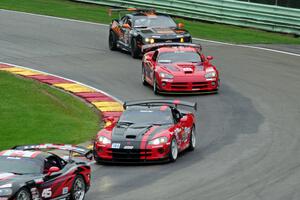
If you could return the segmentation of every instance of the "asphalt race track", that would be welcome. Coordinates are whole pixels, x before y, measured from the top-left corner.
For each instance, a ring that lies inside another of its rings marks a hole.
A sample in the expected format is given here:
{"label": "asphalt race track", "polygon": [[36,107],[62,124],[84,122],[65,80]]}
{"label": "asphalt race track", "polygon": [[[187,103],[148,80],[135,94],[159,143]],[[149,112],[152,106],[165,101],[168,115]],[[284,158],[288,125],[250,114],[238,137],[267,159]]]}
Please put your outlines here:
{"label": "asphalt race track", "polygon": [[[151,200],[155,199],[196,200],[300,200],[300,57],[253,49],[209,43],[202,43],[205,54],[214,56],[213,63],[218,66],[221,72],[222,87],[219,94],[213,95],[175,96],[176,98],[197,102],[198,106],[197,119],[198,119],[197,134],[198,145],[195,151],[179,157],[176,163],[157,165],[135,166],[103,166],[93,165],[93,183],[86,199]],[[150,89],[141,84],[141,61],[132,59],[128,54],[110,51],[107,44],[108,30],[106,26],[68,21],[0,10],[0,61],[29,67],[73,79],[103,90],[122,100],[129,100],[149,98],[157,98]],[[175,98],[174,96],[162,96],[162,98]]]}

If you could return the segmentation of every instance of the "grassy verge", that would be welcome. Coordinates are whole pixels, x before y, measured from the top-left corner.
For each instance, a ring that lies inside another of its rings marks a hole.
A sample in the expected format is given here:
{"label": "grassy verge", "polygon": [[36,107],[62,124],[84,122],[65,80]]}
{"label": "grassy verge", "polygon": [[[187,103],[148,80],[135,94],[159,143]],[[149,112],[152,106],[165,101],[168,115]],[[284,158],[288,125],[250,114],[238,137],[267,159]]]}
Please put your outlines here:
{"label": "grassy verge", "polygon": [[[112,20],[107,14],[107,7],[89,4],[78,3],[67,0],[0,0],[0,8],[5,9],[21,11],[61,17],[103,23],[108,23]],[[300,44],[300,38],[295,38],[290,35],[266,32],[264,31],[226,25],[205,23],[197,21],[191,21],[177,18],[176,21],[184,22],[188,30],[192,33],[193,37],[199,37],[204,39],[208,39],[234,43],[263,44]]]}
{"label": "grassy verge", "polygon": [[25,144],[46,143],[79,143],[92,138],[99,129],[99,116],[89,108],[86,104],[70,95],[48,86],[28,79],[22,79],[5,72],[0,72],[0,133],[1,137],[0,142],[0,150],[11,147],[15,145]]}

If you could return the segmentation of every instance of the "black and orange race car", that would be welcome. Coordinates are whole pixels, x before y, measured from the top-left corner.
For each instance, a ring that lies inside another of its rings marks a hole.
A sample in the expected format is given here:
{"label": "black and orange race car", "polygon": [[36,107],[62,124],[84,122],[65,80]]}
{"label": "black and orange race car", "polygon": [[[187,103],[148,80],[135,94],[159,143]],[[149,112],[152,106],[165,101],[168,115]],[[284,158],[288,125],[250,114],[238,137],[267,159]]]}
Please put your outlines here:
{"label": "black and orange race car", "polygon": [[111,119],[111,125],[100,131],[97,135],[94,145],[94,158],[98,163],[111,162],[140,162],[175,161],[179,153],[185,150],[193,151],[196,145],[195,118],[193,113],[188,111],[184,111],[178,108],[178,106],[190,107],[196,110],[196,103],[187,102],[178,100],[145,100],[141,101],[133,101],[124,103],[124,108],[125,110],[117,122]]}
{"label": "black and orange race car", "polygon": [[142,45],[157,43],[168,42],[191,42],[192,40],[190,33],[184,29],[182,23],[176,24],[172,18],[169,15],[156,13],[154,9],[140,9],[130,8],[128,9],[110,9],[110,12],[116,11],[120,12],[125,11],[130,11],[131,13],[126,14],[118,19],[114,19],[110,25],[109,34],[109,47],[111,50],[122,49],[131,52],[132,57],[137,58],[142,54],[141,49]]}
{"label": "black and orange race car", "polygon": [[[59,199],[83,200],[90,186],[90,181],[91,169],[86,158],[92,159],[91,151],[83,147],[68,145],[42,144],[44,145],[34,145],[20,146],[0,152],[0,200],[26,200]],[[71,152],[63,158],[52,152],[61,150]],[[74,158],[70,155],[74,153],[85,158]]]}

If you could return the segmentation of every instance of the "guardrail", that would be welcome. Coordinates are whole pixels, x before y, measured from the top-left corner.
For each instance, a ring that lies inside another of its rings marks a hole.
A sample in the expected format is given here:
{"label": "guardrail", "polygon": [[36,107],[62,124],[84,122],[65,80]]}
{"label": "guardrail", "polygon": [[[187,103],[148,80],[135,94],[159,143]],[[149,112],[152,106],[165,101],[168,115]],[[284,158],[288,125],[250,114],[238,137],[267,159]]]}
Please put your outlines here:
{"label": "guardrail", "polygon": [[234,25],[255,28],[270,31],[300,35],[300,10],[296,9],[273,6],[230,0],[183,0],[185,1],[179,0],[73,0],[75,1],[92,3],[109,6],[126,8],[131,7],[137,7],[154,8],[159,12],[181,17],[207,21]]}

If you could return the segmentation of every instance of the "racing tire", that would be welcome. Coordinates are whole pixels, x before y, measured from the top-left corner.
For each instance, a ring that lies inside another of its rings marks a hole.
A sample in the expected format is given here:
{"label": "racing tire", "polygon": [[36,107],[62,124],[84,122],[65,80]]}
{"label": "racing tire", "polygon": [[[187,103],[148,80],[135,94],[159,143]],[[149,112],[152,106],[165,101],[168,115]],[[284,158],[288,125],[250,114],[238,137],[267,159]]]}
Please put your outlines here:
{"label": "racing tire", "polygon": [[196,147],[196,138],[195,127],[193,127],[191,133],[189,143],[188,151],[194,151],[194,150]]}
{"label": "racing tire", "polygon": [[141,53],[140,49],[137,47],[137,41],[134,37],[131,41],[131,56],[134,58],[139,58]]}
{"label": "racing tire", "polygon": [[169,161],[171,162],[175,162],[177,160],[178,154],[178,147],[177,142],[175,138],[173,138],[170,145]]}
{"label": "racing tire", "polygon": [[113,51],[117,50],[117,39],[116,34],[112,31],[110,31],[109,36],[109,49]]}
{"label": "racing tire", "polygon": [[146,77],[145,72],[145,70],[143,66],[142,68],[142,83],[143,85],[147,85]]}
{"label": "racing tire", "polygon": [[86,184],[82,176],[77,176],[74,181],[72,187],[70,194],[70,200],[84,200],[86,192]]}
{"label": "racing tire", "polygon": [[157,86],[157,82],[154,74],[153,83],[153,91],[155,95],[159,94],[159,90]]}
{"label": "racing tire", "polygon": [[17,194],[15,199],[18,200],[31,200],[32,198],[31,199],[31,194],[29,192],[26,188],[24,188],[20,189],[20,190]]}

